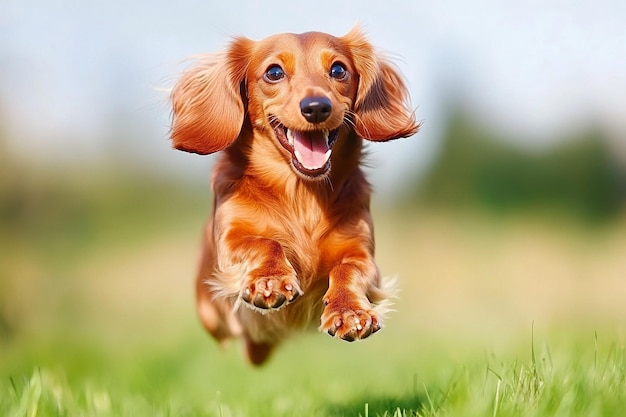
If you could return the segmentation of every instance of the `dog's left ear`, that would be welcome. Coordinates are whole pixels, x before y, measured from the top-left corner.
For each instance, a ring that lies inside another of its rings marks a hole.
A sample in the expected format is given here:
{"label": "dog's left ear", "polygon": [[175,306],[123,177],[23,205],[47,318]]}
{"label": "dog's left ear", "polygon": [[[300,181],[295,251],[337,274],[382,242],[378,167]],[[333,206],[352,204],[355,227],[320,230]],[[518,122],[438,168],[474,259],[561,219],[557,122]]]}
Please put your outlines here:
{"label": "dog's left ear", "polygon": [[377,56],[373,48],[359,28],[355,27],[345,36],[341,38],[351,50],[355,67],[359,77],[359,83],[354,108],[355,119],[354,121],[356,133],[361,137],[373,141],[384,141],[411,136],[418,132],[419,125],[416,121],[414,111],[410,108],[408,91],[401,75],[395,67],[385,59]]}

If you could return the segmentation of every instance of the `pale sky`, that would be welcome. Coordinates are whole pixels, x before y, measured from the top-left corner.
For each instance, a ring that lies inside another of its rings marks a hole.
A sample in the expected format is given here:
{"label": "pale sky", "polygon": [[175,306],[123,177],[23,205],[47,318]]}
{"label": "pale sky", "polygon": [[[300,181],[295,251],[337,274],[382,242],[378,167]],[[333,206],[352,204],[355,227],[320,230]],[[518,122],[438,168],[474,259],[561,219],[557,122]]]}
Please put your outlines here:
{"label": "pale sky", "polygon": [[170,150],[167,139],[168,119],[167,94],[157,88],[171,86],[187,56],[222,49],[233,34],[258,39],[275,33],[317,30],[343,36],[358,21],[378,48],[393,55],[407,79],[418,119],[423,121],[423,130],[412,138],[371,146],[373,162],[380,174],[370,175],[375,186],[384,188],[395,183],[411,170],[423,170],[437,151],[447,99],[461,100],[475,118],[530,146],[542,146],[563,133],[574,131],[591,123],[600,124],[622,140],[626,130],[626,4],[623,0],[549,1],[508,2],[495,0],[399,1],[395,0],[350,2],[319,0],[313,3],[289,2],[158,0],[151,1],[3,0],[0,15],[0,120],[9,134],[9,149],[21,155],[52,163],[80,158],[91,159],[106,154],[195,176],[202,175],[211,160]]}

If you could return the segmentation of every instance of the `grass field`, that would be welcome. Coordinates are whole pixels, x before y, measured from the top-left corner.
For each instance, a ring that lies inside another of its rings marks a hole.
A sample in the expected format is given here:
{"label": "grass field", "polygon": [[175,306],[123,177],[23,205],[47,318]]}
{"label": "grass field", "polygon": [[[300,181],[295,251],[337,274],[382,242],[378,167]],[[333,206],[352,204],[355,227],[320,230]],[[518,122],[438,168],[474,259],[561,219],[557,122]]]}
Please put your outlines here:
{"label": "grass field", "polygon": [[[155,229],[148,220],[144,228],[122,218],[106,223],[106,231],[68,242],[52,240],[38,243],[3,239],[1,299],[3,318],[0,346],[0,416],[9,416],[435,416],[623,416],[626,409],[626,221],[595,228],[538,218],[497,219],[468,214],[420,212],[409,214],[377,212],[377,258],[383,274],[398,275],[401,293],[384,329],[366,341],[349,344],[318,333],[297,336],[280,348],[267,366],[257,369],[246,364],[236,342],[222,350],[202,331],[195,318],[192,284],[201,216],[199,210],[181,220],[177,215],[166,216],[168,225]],[[115,227],[131,230],[116,234]]]}

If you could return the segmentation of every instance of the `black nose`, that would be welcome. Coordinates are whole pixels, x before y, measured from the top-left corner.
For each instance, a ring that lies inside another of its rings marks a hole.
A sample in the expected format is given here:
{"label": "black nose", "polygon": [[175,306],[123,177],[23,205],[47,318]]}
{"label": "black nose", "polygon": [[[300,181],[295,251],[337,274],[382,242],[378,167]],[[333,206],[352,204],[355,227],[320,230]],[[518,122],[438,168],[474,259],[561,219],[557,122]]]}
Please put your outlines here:
{"label": "black nose", "polygon": [[329,99],[325,97],[312,97],[303,99],[300,103],[301,113],[308,122],[313,123],[320,123],[326,120],[330,116],[332,109],[332,105]]}

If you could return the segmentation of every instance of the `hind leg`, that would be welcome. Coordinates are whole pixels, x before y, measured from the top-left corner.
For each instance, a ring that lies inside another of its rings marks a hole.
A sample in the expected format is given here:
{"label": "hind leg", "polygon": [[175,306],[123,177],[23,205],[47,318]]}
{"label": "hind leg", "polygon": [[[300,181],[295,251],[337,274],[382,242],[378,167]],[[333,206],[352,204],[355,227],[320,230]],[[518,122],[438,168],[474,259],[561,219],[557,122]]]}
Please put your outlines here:
{"label": "hind leg", "polygon": [[241,333],[241,327],[233,312],[233,306],[230,300],[215,295],[211,286],[214,270],[215,251],[211,233],[212,227],[210,221],[206,229],[205,239],[203,239],[202,252],[199,270],[196,279],[196,292],[197,310],[198,316],[202,324],[207,331],[220,342],[224,342],[228,338],[239,336]]}
{"label": "hind leg", "polygon": [[258,343],[253,341],[246,335],[244,338],[245,342],[246,355],[251,363],[258,366],[261,365],[268,359],[274,348],[273,344],[265,342]]}
{"label": "hind leg", "polygon": [[197,311],[199,319],[203,326],[214,338],[220,342],[224,342],[226,339],[239,336],[242,332],[239,324],[232,312],[232,304],[226,301],[215,299],[206,284],[202,279],[198,278],[197,283]]}

